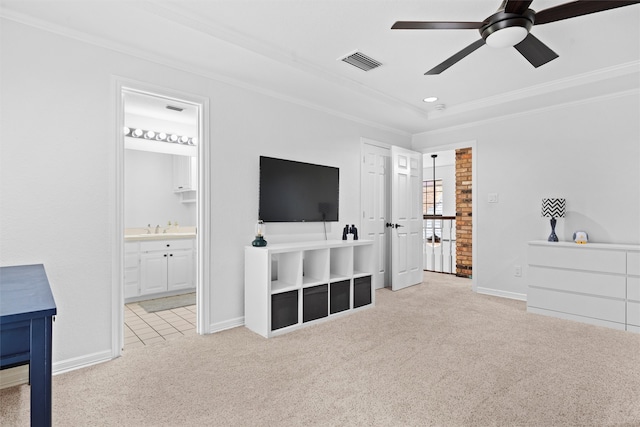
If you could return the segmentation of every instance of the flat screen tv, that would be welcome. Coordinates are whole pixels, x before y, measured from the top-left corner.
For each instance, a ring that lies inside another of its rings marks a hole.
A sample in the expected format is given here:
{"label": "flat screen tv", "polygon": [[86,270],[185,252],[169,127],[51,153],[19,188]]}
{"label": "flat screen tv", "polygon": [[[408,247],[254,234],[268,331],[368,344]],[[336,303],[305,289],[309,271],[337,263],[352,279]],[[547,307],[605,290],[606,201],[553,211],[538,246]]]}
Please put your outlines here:
{"label": "flat screen tv", "polygon": [[261,156],[260,161],[259,218],[265,222],[309,222],[338,221],[339,195],[339,168]]}

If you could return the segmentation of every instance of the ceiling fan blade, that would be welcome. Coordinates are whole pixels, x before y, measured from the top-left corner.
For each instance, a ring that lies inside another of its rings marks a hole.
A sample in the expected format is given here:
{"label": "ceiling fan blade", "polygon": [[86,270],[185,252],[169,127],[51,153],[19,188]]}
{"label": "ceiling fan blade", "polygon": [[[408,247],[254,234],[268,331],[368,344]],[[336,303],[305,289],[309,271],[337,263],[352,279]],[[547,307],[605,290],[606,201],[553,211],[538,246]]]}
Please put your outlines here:
{"label": "ceiling fan blade", "polygon": [[434,21],[429,22],[419,21],[397,21],[390,29],[479,29],[486,23],[480,22],[456,22]]}
{"label": "ceiling fan blade", "polygon": [[505,12],[510,13],[521,14],[527,10],[532,2],[531,0],[527,1],[508,0],[505,5],[504,10]]}
{"label": "ceiling fan blade", "polygon": [[485,44],[485,40],[481,38],[452,56],[440,64],[425,73],[425,75],[436,75],[440,73],[456,63]]}
{"label": "ceiling fan blade", "polygon": [[558,55],[542,42],[530,33],[529,33],[523,41],[513,46],[536,68],[558,57]]}
{"label": "ceiling fan blade", "polygon": [[594,1],[590,0],[576,1],[563,4],[536,12],[534,25],[538,25],[557,21],[598,12],[640,3],[640,0],[632,0],[622,1],[612,0]]}

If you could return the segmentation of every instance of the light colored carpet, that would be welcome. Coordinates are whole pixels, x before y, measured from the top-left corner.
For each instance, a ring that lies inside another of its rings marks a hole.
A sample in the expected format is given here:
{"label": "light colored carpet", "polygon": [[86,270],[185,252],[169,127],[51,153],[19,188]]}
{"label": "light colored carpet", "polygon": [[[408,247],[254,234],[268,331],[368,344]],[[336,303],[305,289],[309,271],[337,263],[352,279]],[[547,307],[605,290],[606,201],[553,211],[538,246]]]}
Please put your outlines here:
{"label": "light colored carpet", "polygon": [[[53,377],[53,421],[56,426],[299,426],[634,426],[640,425],[640,335],[526,313],[524,302],[474,294],[470,290],[470,281],[446,275],[425,273],[426,283],[397,292],[377,290],[377,307],[267,340],[242,327],[207,336],[190,336],[127,352],[116,360]],[[2,426],[28,425],[28,386],[20,386],[0,391],[0,417]]]}
{"label": "light colored carpet", "polygon": [[148,313],[167,310],[196,304],[196,292],[191,293],[167,297],[158,298],[150,300],[141,301],[137,303]]}

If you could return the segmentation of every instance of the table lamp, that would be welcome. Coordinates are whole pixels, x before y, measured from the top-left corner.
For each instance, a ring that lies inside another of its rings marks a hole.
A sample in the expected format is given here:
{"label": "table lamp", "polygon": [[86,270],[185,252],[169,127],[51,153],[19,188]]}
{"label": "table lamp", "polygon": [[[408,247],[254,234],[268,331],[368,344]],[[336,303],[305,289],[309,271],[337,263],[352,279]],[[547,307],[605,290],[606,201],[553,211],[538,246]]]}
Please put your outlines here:
{"label": "table lamp", "polygon": [[254,241],[252,242],[252,246],[257,247],[262,247],[267,246],[267,242],[264,238],[264,224],[262,220],[258,220],[258,221],[256,225],[256,237]]}
{"label": "table lamp", "polygon": [[557,218],[565,217],[566,203],[566,199],[562,198],[542,198],[542,217],[550,217],[551,233],[548,239],[549,242],[558,242],[558,238],[555,233],[556,219]]}

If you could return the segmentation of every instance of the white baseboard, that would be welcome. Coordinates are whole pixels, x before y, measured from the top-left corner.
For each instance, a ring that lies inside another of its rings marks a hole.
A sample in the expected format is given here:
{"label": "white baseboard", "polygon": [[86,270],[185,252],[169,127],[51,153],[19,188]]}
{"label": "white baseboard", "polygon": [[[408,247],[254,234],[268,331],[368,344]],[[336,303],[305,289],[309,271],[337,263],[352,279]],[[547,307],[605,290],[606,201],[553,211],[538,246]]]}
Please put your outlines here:
{"label": "white baseboard", "polygon": [[209,325],[209,333],[214,333],[233,328],[240,326],[244,326],[245,322],[244,321],[244,316],[224,321],[223,322],[213,323]]}
{"label": "white baseboard", "polygon": [[109,350],[104,351],[82,356],[53,363],[52,370],[52,374],[55,375],[90,366],[96,364],[109,361],[113,359],[113,353]]}
{"label": "white baseboard", "polygon": [[0,389],[2,389],[10,387],[28,383],[29,379],[29,365],[21,365],[13,368],[5,369],[0,371]]}
{"label": "white baseboard", "polygon": [[[112,360],[113,359],[111,351],[105,351],[53,363],[52,368],[52,375],[56,375],[78,369],[87,367],[96,364]],[[29,365],[23,365],[13,368],[7,369],[0,371],[0,389],[28,383],[29,377]]]}
{"label": "white baseboard", "polygon": [[500,297],[517,300],[523,301],[527,301],[527,294],[517,293],[511,292],[488,288],[481,287],[477,287],[476,292],[482,294]]}

